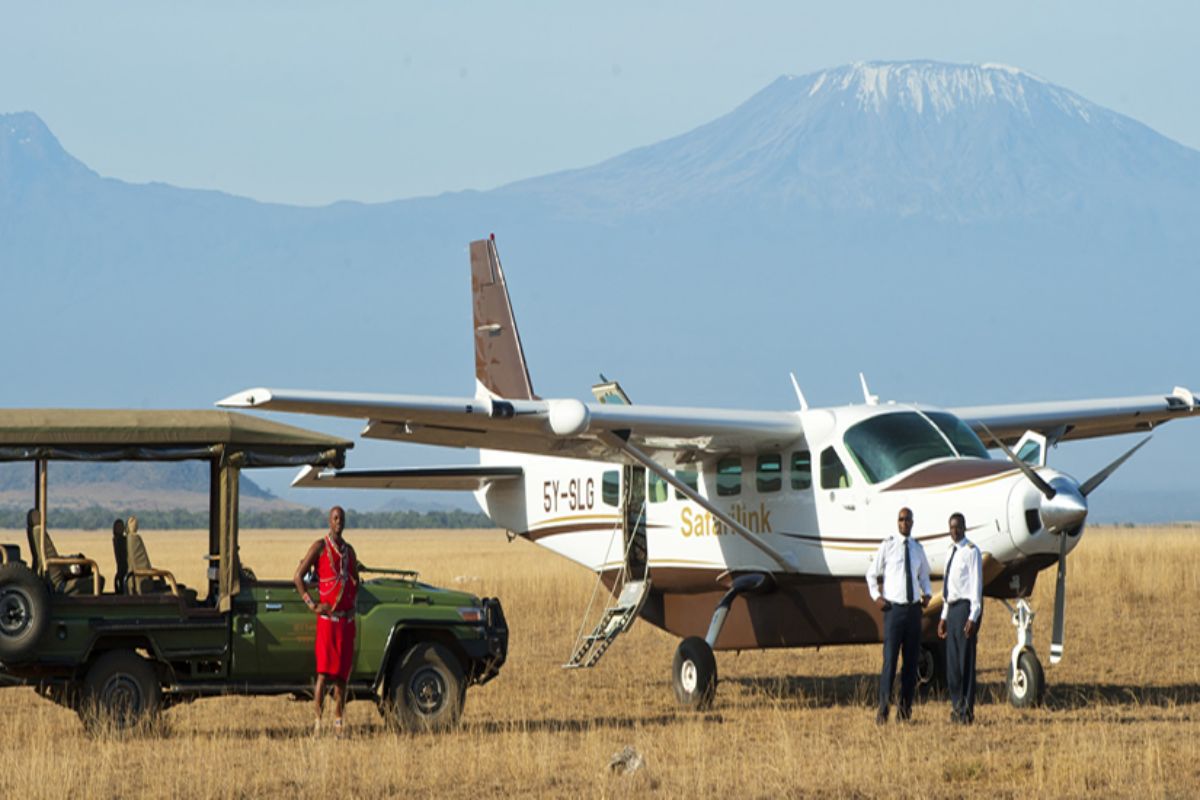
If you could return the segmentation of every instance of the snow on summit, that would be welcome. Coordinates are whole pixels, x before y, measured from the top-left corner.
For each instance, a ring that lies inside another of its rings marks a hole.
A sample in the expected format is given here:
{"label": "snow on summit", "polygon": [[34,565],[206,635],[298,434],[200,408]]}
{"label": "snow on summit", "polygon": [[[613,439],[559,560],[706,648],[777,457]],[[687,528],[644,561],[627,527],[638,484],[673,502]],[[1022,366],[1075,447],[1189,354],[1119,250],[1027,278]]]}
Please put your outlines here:
{"label": "snow on summit", "polygon": [[1052,85],[1018,68],[1000,64],[958,65],[926,61],[910,62],[861,62],[790,80],[811,80],[808,96],[816,98],[823,93],[848,93],[853,95],[859,109],[879,112],[889,106],[911,109],[919,114],[930,113],[940,117],[957,110],[1004,102],[1030,114],[1028,95],[1031,88],[1043,95],[1062,111],[1090,122],[1093,105],[1074,93]]}

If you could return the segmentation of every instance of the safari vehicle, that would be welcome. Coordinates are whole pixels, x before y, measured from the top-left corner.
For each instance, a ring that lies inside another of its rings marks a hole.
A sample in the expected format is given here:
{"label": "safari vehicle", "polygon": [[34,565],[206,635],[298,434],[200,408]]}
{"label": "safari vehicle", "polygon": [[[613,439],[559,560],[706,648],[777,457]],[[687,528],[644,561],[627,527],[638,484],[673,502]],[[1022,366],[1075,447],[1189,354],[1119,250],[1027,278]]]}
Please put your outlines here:
{"label": "safari vehicle", "polygon": [[[27,561],[19,544],[0,544],[0,685],[29,685],[44,697],[77,710],[86,722],[123,728],[150,721],[171,705],[207,696],[235,694],[311,696],[314,679],[315,618],[299,598],[290,579],[264,580],[239,561],[238,496],[240,470],[287,465],[341,466],[350,441],[224,411],[0,410],[0,461],[32,461],[35,504],[26,517]],[[507,654],[507,629],[500,602],[418,583],[413,572],[362,567],[365,579],[357,595],[357,639],[349,687],[351,698],[373,699],[386,719],[405,730],[440,730],[457,724],[468,686],[495,678]],[[53,542],[48,491],[55,463],[67,461],[175,461],[194,459],[209,463],[210,520],[207,553],[206,587],[186,587],[170,572],[154,566],[135,523],[114,522],[115,575],[103,575],[96,560],[83,553],[61,555]]]}

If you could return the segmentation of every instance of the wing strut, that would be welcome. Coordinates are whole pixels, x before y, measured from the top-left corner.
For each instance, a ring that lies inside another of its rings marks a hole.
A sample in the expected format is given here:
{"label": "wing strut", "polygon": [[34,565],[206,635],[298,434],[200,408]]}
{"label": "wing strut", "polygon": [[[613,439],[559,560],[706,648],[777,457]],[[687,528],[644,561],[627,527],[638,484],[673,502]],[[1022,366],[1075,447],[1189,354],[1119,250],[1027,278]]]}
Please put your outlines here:
{"label": "wing strut", "polygon": [[597,438],[607,445],[620,451],[664,480],[679,492],[704,508],[729,529],[749,542],[771,558],[786,572],[798,572],[797,567],[784,554],[767,544],[758,536],[739,523],[727,513],[718,508],[697,492],[674,476],[671,472],[621,436],[619,432],[602,431],[598,433]]}

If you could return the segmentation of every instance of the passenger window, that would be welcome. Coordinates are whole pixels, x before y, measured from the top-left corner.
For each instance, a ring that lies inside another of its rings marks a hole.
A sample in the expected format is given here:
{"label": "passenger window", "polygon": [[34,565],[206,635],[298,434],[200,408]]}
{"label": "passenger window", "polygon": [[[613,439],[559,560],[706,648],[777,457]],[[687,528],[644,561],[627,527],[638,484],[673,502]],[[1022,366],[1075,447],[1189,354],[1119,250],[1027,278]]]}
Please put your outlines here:
{"label": "passenger window", "polygon": [[602,500],[604,504],[611,506],[618,506],[620,502],[620,470],[611,470],[603,472],[602,481]]}
{"label": "passenger window", "polygon": [[648,473],[648,498],[651,503],[657,503],[666,501],[669,497],[668,484],[663,478],[654,473]]}
{"label": "passenger window", "polygon": [[811,455],[808,450],[794,451],[791,455],[791,471],[790,480],[792,489],[797,490],[809,489],[812,484],[812,474]]}
{"label": "passenger window", "polygon": [[833,448],[826,448],[821,455],[821,489],[828,489],[844,488],[851,485],[850,477],[845,468],[842,461]]}
{"label": "passenger window", "polygon": [[782,459],[780,454],[770,454],[766,455],[759,455],[757,459],[756,486],[758,492],[775,492],[780,490],[782,486]]}
{"label": "passenger window", "polygon": [[[675,472],[675,477],[694,491],[699,493],[699,486],[698,473],[696,470],[684,469],[680,469]],[[674,493],[676,500],[687,499],[677,488]]]}
{"label": "passenger window", "polygon": [[741,494],[742,465],[740,457],[727,457],[718,461],[717,470],[717,496],[732,496]]}

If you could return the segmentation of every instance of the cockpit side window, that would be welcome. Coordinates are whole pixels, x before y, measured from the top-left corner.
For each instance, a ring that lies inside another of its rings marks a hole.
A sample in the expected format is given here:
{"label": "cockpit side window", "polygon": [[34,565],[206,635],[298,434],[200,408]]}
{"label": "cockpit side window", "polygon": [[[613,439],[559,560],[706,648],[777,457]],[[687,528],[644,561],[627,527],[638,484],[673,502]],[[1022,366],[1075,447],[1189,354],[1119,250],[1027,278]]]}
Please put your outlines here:
{"label": "cockpit side window", "polygon": [[926,416],[936,425],[949,440],[961,456],[988,459],[990,455],[985,447],[974,431],[959,418],[946,412],[927,412]]}
{"label": "cockpit side window", "polygon": [[836,489],[851,486],[851,479],[841,459],[833,448],[827,448],[821,454],[821,489]]}
{"label": "cockpit side window", "polygon": [[884,413],[867,419],[849,428],[842,439],[869,483],[880,482],[921,463],[937,459],[954,457],[955,453],[943,435],[920,414],[913,412]]}

